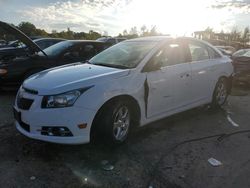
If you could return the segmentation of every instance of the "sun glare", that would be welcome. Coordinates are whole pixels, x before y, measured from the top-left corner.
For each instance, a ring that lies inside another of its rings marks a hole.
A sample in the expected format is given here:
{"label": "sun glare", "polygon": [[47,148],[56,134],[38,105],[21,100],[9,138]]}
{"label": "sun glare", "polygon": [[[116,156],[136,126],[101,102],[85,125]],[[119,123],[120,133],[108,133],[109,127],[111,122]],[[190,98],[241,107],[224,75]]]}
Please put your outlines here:
{"label": "sun glare", "polygon": [[127,16],[127,25],[131,26],[144,24],[149,27],[156,26],[158,30],[165,34],[169,34],[178,36],[185,35],[190,35],[193,31],[198,30],[202,30],[208,27],[212,27],[218,30],[222,29],[222,21],[229,17],[228,13],[224,11],[220,11],[212,10],[210,6],[212,0],[205,1],[197,0],[181,1],[175,0],[157,0],[151,1],[137,0],[132,3],[129,8],[130,10],[129,16]]}

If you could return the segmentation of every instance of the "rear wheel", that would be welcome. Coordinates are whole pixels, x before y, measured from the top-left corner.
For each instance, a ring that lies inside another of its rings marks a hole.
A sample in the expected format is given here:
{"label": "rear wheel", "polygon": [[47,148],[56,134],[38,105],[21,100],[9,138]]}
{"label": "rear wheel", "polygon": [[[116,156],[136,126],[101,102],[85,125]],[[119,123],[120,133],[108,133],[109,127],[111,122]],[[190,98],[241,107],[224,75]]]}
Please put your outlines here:
{"label": "rear wheel", "polygon": [[225,78],[220,78],[216,85],[213,95],[213,99],[212,104],[213,107],[220,107],[226,102],[228,95],[228,86],[227,79]]}

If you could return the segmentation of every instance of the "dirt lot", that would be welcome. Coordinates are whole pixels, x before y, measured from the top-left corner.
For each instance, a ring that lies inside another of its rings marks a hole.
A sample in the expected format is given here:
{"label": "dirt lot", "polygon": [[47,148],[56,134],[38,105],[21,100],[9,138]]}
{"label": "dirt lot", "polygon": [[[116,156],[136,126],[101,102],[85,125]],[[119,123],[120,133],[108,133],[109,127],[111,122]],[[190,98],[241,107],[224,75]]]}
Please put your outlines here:
{"label": "dirt lot", "polygon": [[[0,99],[0,187],[7,187],[120,187],[150,187],[157,188],[162,187],[166,188],[213,187],[250,187],[250,105],[250,90],[245,88],[236,88],[224,108],[220,110],[212,111],[205,107],[197,108],[166,119],[135,131],[130,137],[127,143],[119,147],[115,148],[100,144],[96,145],[86,145],[70,146],[51,144],[29,139],[17,132],[13,124],[12,110],[11,106],[14,99],[15,92],[1,92]],[[212,157],[222,162],[221,166],[213,167],[207,161]],[[105,161],[114,166],[114,170],[103,170]]]}

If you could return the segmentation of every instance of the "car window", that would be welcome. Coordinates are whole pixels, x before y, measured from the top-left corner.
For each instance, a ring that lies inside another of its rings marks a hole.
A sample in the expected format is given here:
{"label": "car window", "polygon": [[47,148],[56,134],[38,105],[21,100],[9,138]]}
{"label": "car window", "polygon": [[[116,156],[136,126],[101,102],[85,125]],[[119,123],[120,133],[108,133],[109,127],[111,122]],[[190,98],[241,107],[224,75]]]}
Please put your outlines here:
{"label": "car window", "polygon": [[219,58],[222,56],[213,49],[209,47],[207,47],[210,59],[214,59]]}
{"label": "car window", "polygon": [[37,41],[37,45],[42,49],[43,49],[47,48],[49,45],[50,47],[50,41],[39,41],[38,43]]}
{"label": "car window", "polygon": [[112,39],[108,39],[107,42],[112,44],[116,44],[116,39],[110,38]]}
{"label": "car window", "polygon": [[[49,56],[53,56],[53,57],[63,54],[66,50],[71,48],[74,44],[73,42],[69,41],[64,41],[60,42],[45,49],[44,50],[45,53]],[[39,54],[42,54],[40,51]]]}
{"label": "car window", "polygon": [[82,45],[78,45],[70,49],[64,53],[64,56],[70,56],[70,57],[78,60],[80,60],[78,61],[83,60],[81,61],[89,59],[94,56],[97,52],[95,46],[91,44],[80,44]]}
{"label": "car window", "polygon": [[123,42],[113,46],[107,49],[95,56],[90,60],[90,63],[105,66],[121,67],[132,68],[136,67],[140,62],[147,54],[148,52],[154,48],[157,43],[154,41],[129,41],[127,42]]}
{"label": "car window", "polygon": [[88,59],[91,57],[92,57],[97,53],[95,48],[96,47],[91,44],[88,44],[83,46],[80,48],[80,56],[85,58]]}
{"label": "car window", "polygon": [[75,47],[71,48],[64,52],[64,56],[70,56],[72,58],[78,58],[82,56],[81,51],[81,47],[79,46],[73,46]]}
{"label": "car window", "polygon": [[199,44],[194,44],[192,43],[188,45],[189,47],[189,48],[191,55],[192,61],[200,61],[209,59],[209,55],[207,50],[203,45]]}
{"label": "car window", "polygon": [[162,67],[179,64],[181,63],[185,63],[186,61],[185,55],[184,51],[183,46],[178,43],[170,43],[165,46],[165,47],[155,54],[155,56],[151,59],[151,63],[155,64],[160,63],[161,63],[161,67]]}
{"label": "car window", "polygon": [[250,57],[250,51],[247,51],[247,52],[242,55],[242,56],[249,57]]}
{"label": "car window", "polygon": [[122,42],[123,41],[127,39],[122,39],[118,38],[117,40],[118,42]]}
{"label": "car window", "polygon": [[242,49],[240,50],[239,50],[233,54],[233,57],[237,57],[242,56],[247,52],[250,51],[250,49]]}

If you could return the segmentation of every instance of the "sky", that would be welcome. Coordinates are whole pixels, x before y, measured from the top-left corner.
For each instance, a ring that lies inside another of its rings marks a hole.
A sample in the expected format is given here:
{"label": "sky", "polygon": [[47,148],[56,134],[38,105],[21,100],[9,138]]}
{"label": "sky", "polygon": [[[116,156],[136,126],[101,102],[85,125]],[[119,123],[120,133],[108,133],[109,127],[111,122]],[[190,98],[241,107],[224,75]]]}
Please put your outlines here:
{"label": "sky", "polygon": [[79,32],[80,31],[88,32],[90,30],[94,30],[103,34],[115,36],[123,32],[126,28],[129,33],[131,27],[136,26],[139,32],[144,24],[148,28],[156,27],[156,30],[164,34],[169,34],[178,36],[189,35],[193,32],[203,30],[210,27],[219,33],[222,29],[224,32],[231,31],[233,27],[241,30],[245,27],[250,26],[250,0],[60,0],[0,0],[0,20],[18,25],[21,21],[28,21],[34,24],[37,28],[44,29],[48,32],[55,30],[60,31],[65,30],[69,27],[71,30]]}

